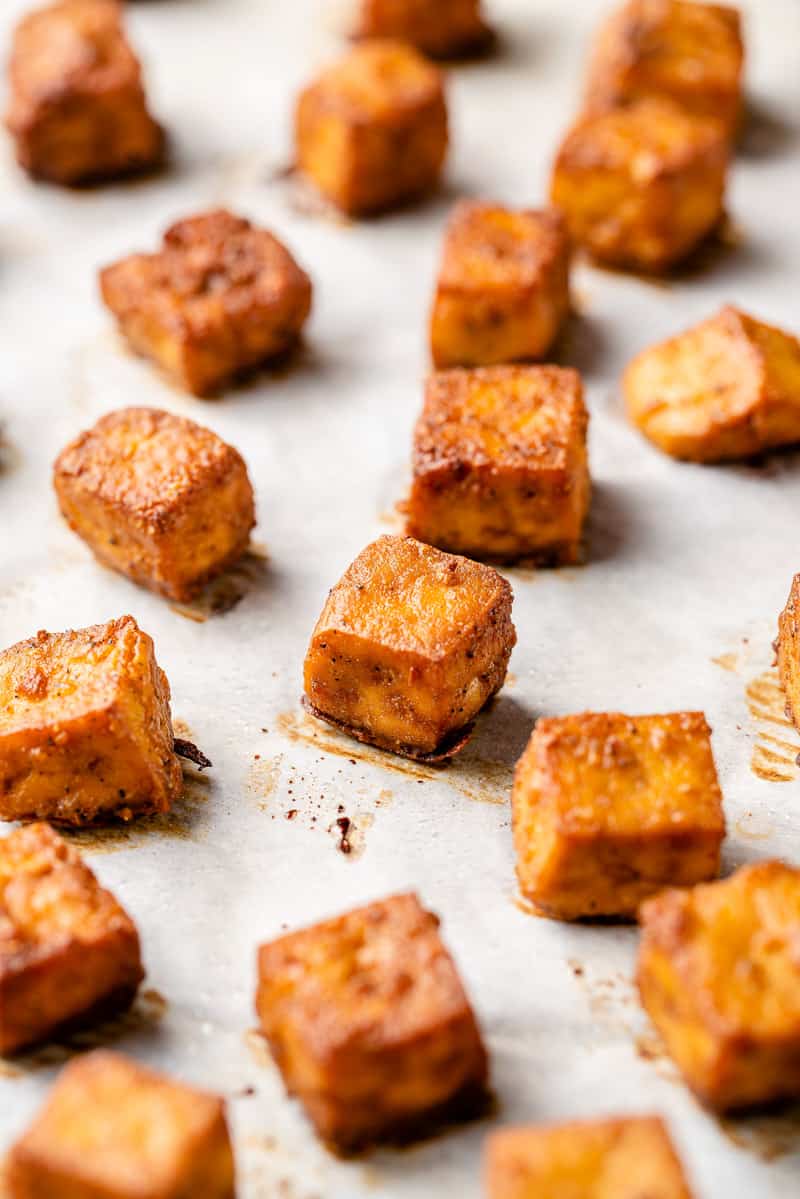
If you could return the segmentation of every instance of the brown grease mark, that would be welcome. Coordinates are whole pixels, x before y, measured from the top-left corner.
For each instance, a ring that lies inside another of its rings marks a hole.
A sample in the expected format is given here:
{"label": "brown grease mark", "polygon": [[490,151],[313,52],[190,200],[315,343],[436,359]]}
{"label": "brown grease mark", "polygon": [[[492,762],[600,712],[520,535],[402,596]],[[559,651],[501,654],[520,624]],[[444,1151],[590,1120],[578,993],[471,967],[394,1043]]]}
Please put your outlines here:
{"label": "brown grease mark", "polygon": [[81,828],[59,827],[59,831],[64,838],[81,850],[97,853],[111,853],[141,843],[149,837],[160,835],[166,838],[181,840],[195,840],[195,828],[208,800],[209,777],[184,768],[184,791],[180,799],[175,802],[169,812],[132,819],[130,823]]}
{"label": "brown grease mark", "polygon": [[23,1077],[25,1072],[22,1068],[15,1064],[4,1059],[0,1059],[0,1078],[13,1079]]}
{"label": "brown grease mark", "polygon": [[128,1009],[94,1025],[59,1037],[15,1059],[22,1074],[61,1065],[75,1055],[89,1049],[108,1046],[131,1035],[151,1031],[162,1019],[167,1009],[167,1000],[155,989],[147,989],[139,992],[133,1003]]}
{"label": "brown grease mark", "polygon": [[222,574],[208,583],[196,600],[186,604],[169,605],[174,613],[199,623],[203,623],[210,618],[224,615],[234,609],[238,604],[263,583],[268,571],[268,555],[264,545],[251,543],[240,559]]}
{"label": "brown grease mark", "polygon": [[800,1105],[795,1104],[790,1106],[740,1117],[720,1117],[717,1122],[721,1132],[735,1146],[767,1162],[800,1152]]}
{"label": "brown grease mark", "polygon": [[258,800],[258,806],[261,811],[267,811],[271,800],[280,782],[283,755],[279,754],[271,760],[261,759],[255,761],[249,772],[246,787]]}
{"label": "brown grease mark", "polygon": [[381,789],[375,801],[375,807],[387,807],[393,802],[393,792],[388,789]]}
{"label": "brown grease mark", "polygon": [[731,651],[720,655],[711,659],[712,663],[727,671],[735,673],[739,671],[739,658],[736,652]]}
{"label": "brown grease mark", "polygon": [[[751,756],[751,770],[759,778],[773,782],[786,782],[794,780],[798,774],[797,756],[800,748],[792,723],[786,716],[786,696],[780,684],[777,670],[773,667],[752,679],[746,686],[745,694],[750,714],[756,728],[756,739]],[[791,730],[793,738],[777,737],[770,725]]]}
{"label": "brown grease mark", "polygon": [[761,841],[768,840],[772,834],[773,830],[770,826],[761,827],[748,823],[754,819],[752,812],[747,812],[737,820],[734,827],[736,832],[743,838],[754,841]]}
{"label": "brown grease mark", "polygon": [[259,1028],[251,1028],[244,1033],[244,1043],[254,1061],[260,1066],[273,1067],[274,1063],[267,1040]]}

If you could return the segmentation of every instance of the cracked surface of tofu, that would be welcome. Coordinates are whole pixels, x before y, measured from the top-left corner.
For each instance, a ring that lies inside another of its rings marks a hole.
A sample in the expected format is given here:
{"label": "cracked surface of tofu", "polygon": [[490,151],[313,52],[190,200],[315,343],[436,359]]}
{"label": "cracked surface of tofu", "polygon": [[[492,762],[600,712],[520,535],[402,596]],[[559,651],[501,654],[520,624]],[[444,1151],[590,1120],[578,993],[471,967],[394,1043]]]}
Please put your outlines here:
{"label": "cracked surface of tofu", "polygon": [[488,41],[490,32],[483,18],[481,0],[359,0],[354,32],[356,38],[386,38],[399,40],[413,45],[423,53],[434,58],[456,57],[480,50]]}

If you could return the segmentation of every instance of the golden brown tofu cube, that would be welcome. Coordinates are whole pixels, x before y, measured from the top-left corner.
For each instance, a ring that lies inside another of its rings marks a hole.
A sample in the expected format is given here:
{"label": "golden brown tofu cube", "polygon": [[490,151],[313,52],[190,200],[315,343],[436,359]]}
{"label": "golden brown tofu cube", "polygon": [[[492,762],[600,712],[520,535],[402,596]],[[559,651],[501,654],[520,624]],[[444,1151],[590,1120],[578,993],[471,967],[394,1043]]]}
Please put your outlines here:
{"label": "golden brown tofu cube", "polygon": [[114,0],[60,0],[23,17],[13,35],[9,72],[10,98],[5,122],[15,141],[18,163],[33,176],[68,185],[115,176],[155,166],[163,157],[164,133],[147,111],[139,63],[122,29],[122,6]]}
{"label": "golden brown tofu cube", "polygon": [[698,462],[715,462],[749,457],[768,449],[800,441],[800,339],[729,306],[697,326],[639,354],[626,369],[623,383],[629,419],[655,444],[672,457]]}
{"label": "golden brown tofu cube", "polygon": [[363,550],[331,591],[313,633],[305,661],[304,680],[307,701],[314,713],[357,738],[410,757],[445,757],[462,746],[475,716],[502,686],[516,635],[511,618],[512,592],[509,584],[493,568],[445,553],[410,538],[383,536]]}
{"label": "golden brown tofu cube", "polygon": [[642,901],[667,885],[686,886],[715,877],[719,872],[720,848],[726,828],[706,717],[697,711],[664,715],[632,717],[617,713],[590,713],[539,720],[516,769],[512,802],[518,880],[522,894],[545,915],[564,920],[603,916],[633,917]]}
{"label": "golden brown tofu cube", "polygon": [[190,1088],[114,1052],[96,1051],[72,1060],[62,1071],[34,1122],[12,1147],[6,1164],[10,1199],[199,1199],[235,1199],[234,1159],[226,1121],[224,1100],[215,1095]]}
{"label": "golden brown tofu cube", "polygon": [[508,562],[524,558],[549,565],[578,562],[582,530],[591,495],[586,442],[588,419],[580,376],[573,370],[549,366],[506,366],[437,372],[428,380],[423,410],[415,428],[413,444],[413,481],[407,508],[407,532],[422,541],[474,558]]}
{"label": "golden brown tofu cube", "polygon": [[713,230],[722,216],[729,143],[723,124],[713,119],[694,116],[670,101],[653,98],[634,102],[629,106],[580,118],[565,137],[556,159],[551,188],[551,200],[564,214],[571,237],[601,263],[646,272],[661,272],[683,259]]}
{"label": "golden brown tofu cube", "polygon": [[439,180],[448,144],[447,113],[441,72],[406,44],[378,39],[358,45],[345,58],[323,72],[299,97],[295,122],[297,166],[327,200],[351,216],[365,215],[397,206],[433,189]]}
{"label": "golden brown tofu cube", "polygon": [[485,1098],[487,1058],[474,1015],[453,962],[440,937],[437,918],[421,907],[416,895],[402,893],[262,946],[259,950],[257,1008],[261,1026],[281,1070],[288,1090],[299,1097],[320,1137],[343,1153],[378,1141],[410,1136],[443,1115],[468,1114]]}
{"label": "golden brown tofu cube", "polygon": [[437,367],[487,365],[539,359],[547,354],[569,310],[569,243],[563,218],[556,211],[517,211],[490,204],[465,201],[456,206],[447,228],[430,329],[432,358]]}
{"label": "golden brown tofu cube", "polygon": [[33,824],[0,839],[0,1054],[10,1054],[47,1038],[60,1029],[118,1011],[129,1006],[144,975],[137,929],[111,893],[101,888],[89,866],[46,824]]}
{"label": "golden brown tofu cube", "polygon": [[121,332],[136,352],[150,359],[187,390],[201,397],[213,394],[235,378],[288,351],[296,342],[312,306],[312,283],[284,245],[270,233],[221,208],[179,221],[166,230],[161,250],[152,254],[134,254],[100,271],[101,298],[117,320]]}
{"label": "golden brown tofu cube", "polygon": [[788,599],[784,608],[779,617],[778,637],[775,644],[780,680],[786,696],[786,713],[800,731],[800,574],[796,574],[793,578]]}
{"label": "golden brown tofu cube", "polygon": [[744,52],[739,11],[732,7],[681,0],[630,0],[610,15],[599,31],[590,61],[587,107],[595,111],[654,96],[670,98],[695,115],[714,117],[723,122],[730,137],[734,134],[740,118]]}
{"label": "golden brown tofu cube", "polygon": [[491,34],[483,18],[481,0],[358,0],[354,37],[359,38],[383,38],[396,39],[413,45],[423,53],[433,58],[453,58],[472,53],[483,48],[490,39]]}
{"label": "golden brown tofu cube", "polygon": [[800,1096],[800,870],[778,862],[763,862],[740,869],[726,880],[685,891],[670,890],[645,903],[640,914],[642,928],[637,979],[642,1003],[691,1089],[710,1108],[723,1111]]}
{"label": "golden brown tofu cube", "polygon": [[174,752],[167,677],[156,663],[153,642],[130,615],[103,624],[61,633],[43,632],[0,653],[0,817],[4,820],[42,819],[75,826],[166,811],[182,792],[182,769]]}
{"label": "golden brown tofu cube", "polygon": [[579,1121],[561,1124],[513,1128],[494,1133],[487,1139],[484,1156],[485,1191],[488,1199],[665,1199],[693,1199],[682,1167],[663,1122],[657,1117],[622,1117],[591,1121]]}
{"label": "golden brown tofu cube", "polygon": [[209,430],[189,420],[156,409],[130,408],[109,413],[65,448],[55,463],[54,483],[61,510],[70,527],[87,542],[99,561],[158,593],[177,600],[191,599],[207,580],[219,574],[244,553],[255,521],[254,498],[245,463],[238,452]]}

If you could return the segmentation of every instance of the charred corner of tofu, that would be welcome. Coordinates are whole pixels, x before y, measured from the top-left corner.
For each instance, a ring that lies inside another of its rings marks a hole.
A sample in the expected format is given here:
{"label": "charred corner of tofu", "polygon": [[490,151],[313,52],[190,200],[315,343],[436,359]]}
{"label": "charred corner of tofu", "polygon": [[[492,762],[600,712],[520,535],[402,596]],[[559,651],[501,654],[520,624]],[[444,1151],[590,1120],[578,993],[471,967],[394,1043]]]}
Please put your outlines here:
{"label": "charred corner of tofu", "polygon": [[682,712],[665,715],[632,717],[617,713],[591,713],[539,720],[516,770],[512,798],[513,827],[520,892],[545,915],[564,920],[603,916],[633,918],[641,902],[665,886],[686,886],[718,876],[725,825],[721,796],[710,740],[710,730],[702,712]]}
{"label": "charred corner of tofu", "polygon": [[509,584],[493,568],[436,550],[411,538],[383,536],[363,550],[330,593],[315,628],[306,657],[304,674],[306,700],[315,714],[358,739],[405,756],[434,759],[447,757],[463,745],[476,715],[503,684],[516,636],[511,618],[512,593]]}
{"label": "charred corner of tofu", "polygon": [[112,894],[102,888],[86,862],[49,825],[38,823],[21,828],[0,841],[0,1054],[15,1053],[51,1037],[56,1032],[79,1024],[83,1025],[129,1007],[144,976],[136,927]]}
{"label": "charred corner of tofu", "polygon": [[486,1101],[488,1064],[478,1025],[453,962],[440,937],[438,919],[422,907],[415,895],[402,893],[263,945],[259,951],[257,1005],[260,1024],[289,1090],[300,1099],[319,1136],[338,1151],[348,1154],[375,1142],[408,1138],[444,1116],[470,1115]]}
{"label": "charred corner of tofu", "polygon": [[689,1087],[706,1106],[720,1112],[800,1097],[800,965],[797,949],[800,926],[800,870],[775,860],[744,867],[725,880],[684,890],[667,890],[647,902],[640,912],[641,934],[637,975],[640,999]]}
{"label": "charred corner of tofu", "polygon": [[283,244],[269,232],[222,208],[180,220],[167,229],[158,252],[133,254],[100,271],[101,298],[116,319],[121,332],[134,351],[155,363],[184,389],[201,397],[215,394],[238,377],[288,352],[296,343],[311,310],[312,286],[309,278]]}
{"label": "charred corner of tofu", "polygon": [[141,68],[124,32],[121,5],[115,0],[60,0],[24,15],[13,33],[9,73],[10,95],[5,124],[14,138],[18,163],[33,176],[68,186],[154,168],[163,159],[164,133],[148,112],[142,81]]}
{"label": "charred corner of tofu", "polygon": [[778,628],[778,637],[775,643],[775,648],[780,681],[786,695],[786,713],[800,731],[800,574],[796,574],[793,578],[787,602],[779,617]]}
{"label": "charred corner of tofu", "polygon": [[623,383],[629,419],[663,452],[680,459],[704,463],[747,458],[767,450],[800,442],[800,339],[728,305],[716,315],[677,336],[643,351],[628,365]]}
{"label": "charred corner of tofu", "polygon": [[570,246],[563,217],[555,210],[514,210],[490,203],[465,201],[457,204],[448,223],[430,325],[431,354],[436,367],[475,366],[535,360],[545,357],[558,334],[569,310]]}
{"label": "charred corner of tofu", "polygon": [[0,818],[7,820],[41,819],[74,826],[165,812],[182,792],[182,769],[174,751],[167,678],[156,662],[153,643],[129,615],[106,623],[63,633],[41,633],[0,653]]}
{"label": "charred corner of tofu", "polygon": [[129,408],[109,413],[65,448],[54,465],[54,484],[61,510],[70,527],[88,544],[99,561],[156,592],[176,600],[190,600],[208,580],[224,571],[245,552],[255,520],[254,493],[241,455],[211,431],[187,419],[154,409]]}
{"label": "charred corner of tofu", "polygon": [[8,1182],[13,1199],[77,1199],[81,1195],[97,1199],[116,1199],[135,1195],[137,1199],[185,1199],[190,1195],[210,1199],[235,1199],[235,1167],[223,1098],[195,1089],[142,1066],[120,1054],[99,1050],[75,1058],[61,1071],[44,1104],[25,1133],[12,1145],[7,1161]]}
{"label": "charred corner of tofu", "polygon": [[563,212],[571,238],[599,262],[620,268],[653,273],[664,272],[687,257],[721,220],[730,143],[723,125],[715,119],[695,116],[668,99],[646,98],[621,108],[582,116],[567,133],[556,158],[551,185],[551,202]]}
{"label": "charred corner of tofu", "polygon": [[579,562],[583,527],[589,506],[591,489],[586,442],[588,419],[580,376],[573,370],[549,366],[500,366],[437,372],[428,380],[422,413],[415,427],[413,442],[413,481],[407,507],[407,533],[422,541],[469,557],[505,562],[523,559],[543,564],[556,565]]}
{"label": "charred corner of tofu", "polygon": [[409,43],[428,57],[450,59],[471,55],[483,50],[492,42],[492,33],[483,16],[481,0],[357,0],[353,36],[357,39],[387,38]]}
{"label": "charred corner of tofu", "polygon": [[447,112],[442,73],[409,45],[396,41],[378,39],[361,43],[323,73],[303,91],[298,100],[295,119],[296,157],[298,168],[328,201],[348,215],[360,216],[392,208],[434,189],[441,175],[448,144]]}

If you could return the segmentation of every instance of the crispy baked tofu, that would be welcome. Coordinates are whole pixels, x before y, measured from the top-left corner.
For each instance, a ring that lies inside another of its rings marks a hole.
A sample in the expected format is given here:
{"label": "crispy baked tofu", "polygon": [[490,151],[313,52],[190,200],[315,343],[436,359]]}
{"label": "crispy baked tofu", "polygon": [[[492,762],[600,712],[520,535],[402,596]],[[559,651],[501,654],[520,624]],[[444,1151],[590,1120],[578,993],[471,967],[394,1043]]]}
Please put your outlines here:
{"label": "crispy baked tofu", "polygon": [[167,677],[156,663],[153,642],[130,615],[106,623],[60,633],[40,632],[0,653],[0,819],[7,820],[45,819],[55,823],[76,826],[167,811],[182,792],[182,768],[174,752]]}
{"label": "crispy baked tofu", "polygon": [[133,350],[151,360],[189,392],[201,397],[212,395],[239,376],[289,351],[296,343],[312,307],[312,284],[286,247],[270,233],[223,209],[217,209],[178,221],[166,230],[161,249],[153,254],[134,254],[100,271],[100,293]]}
{"label": "crispy baked tofu", "polygon": [[6,1163],[10,1199],[139,1199],[235,1199],[234,1161],[223,1100],[216,1095],[196,1090],[142,1066],[115,1052],[95,1051],[72,1060],[60,1074],[47,1099],[31,1126],[12,1147]]}
{"label": "crispy baked tofu", "polygon": [[358,39],[390,38],[409,43],[431,58],[457,58],[481,50],[491,38],[490,31],[483,17],[481,0],[357,0],[354,36]]}
{"label": "crispy baked tofu", "polygon": [[0,1053],[8,1055],[50,1037],[55,1031],[121,1010],[130,1004],[144,975],[136,926],[113,896],[101,887],[87,863],[49,825],[38,823],[19,829],[0,841]]}
{"label": "crispy baked tofu", "polygon": [[487,365],[544,358],[551,347],[568,313],[570,248],[563,217],[556,211],[513,210],[492,204],[463,201],[456,206],[446,229],[442,260],[431,317],[430,332],[432,358],[437,367]]}
{"label": "crispy baked tofu", "polygon": [[668,1199],[693,1199],[687,1181],[664,1123],[658,1117],[620,1117],[597,1120],[504,1129],[487,1138],[484,1154],[484,1175],[486,1199]]}
{"label": "crispy baked tofu", "polygon": [[475,558],[507,562],[524,558],[553,565],[579,561],[581,537],[591,493],[586,442],[588,415],[578,372],[553,366],[502,366],[438,372],[428,380],[423,410],[415,428],[413,442],[413,482],[407,506],[407,532],[422,541]]}
{"label": "crispy baked tofu", "polygon": [[739,10],[733,7],[680,0],[628,0],[603,23],[597,36],[590,61],[586,105],[593,112],[653,96],[670,98],[695,115],[714,117],[723,122],[730,137],[735,133],[741,114],[744,50]]}
{"label": "crispy baked tofu", "polygon": [[775,447],[800,442],[800,339],[727,305],[718,314],[673,338],[642,352],[628,365],[623,384],[629,418],[645,436],[666,453],[680,459],[707,463],[746,458]]}
{"label": "crispy baked tofu", "polygon": [[746,867],[723,881],[686,890],[669,890],[648,901],[640,911],[641,933],[637,979],[642,1002],[689,1087],[710,1109],[726,1111],[800,1096],[800,870],[773,860]]}
{"label": "crispy baked tofu", "polygon": [[687,257],[721,220],[730,142],[721,121],[695,116],[668,99],[646,98],[619,109],[582,116],[568,132],[558,152],[551,185],[551,200],[564,213],[570,237],[602,264],[644,272],[661,273]]}
{"label": "crispy baked tofu", "polygon": [[615,713],[591,713],[539,720],[516,769],[512,797],[513,829],[521,894],[545,915],[564,920],[603,916],[633,917],[642,901],[666,886],[688,886],[717,876],[725,827],[721,796],[710,741],[710,730],[702,712],[682,712],[665,715],[633,717]]}
{"label": "crispy baked tofu", "polygon": [[363,550],[329,594],[311,639],[304,666],[305,699],[315,714],[358,739],[409,757],[445,758],[463,745],[476,715],[503,684],[516,635],[511,618],[512,594],[510,586],[493,568],[439,551],[410,538],[383,536]]}
{"label": "crispy baked tofu", "polygon": [[396,207],[433,189],[440,178],[448,145],[447,109],[441,72],[410,46],[397,41],[373,40],[357,45],[346,57],[324,71],[299,97],[295,120],[296,159],[299,170],[329,202],[346,214],[357,217]]}
{"label": "crispy baked tofu", "polygon": [[9,71],[9,102],[5,122],[15,142],[18,163],[33,176],[69,186],[157,166],[164,154],[163,131],[147,110],[140,64],[124,33],[121,5],[114,0],[59,0],[23,16],[13,35]]}
{"label": "crispy baked tofu", "polygon": [[487,1057],[476,1020],[454,964],[440,937],[437,917],[422,908],[415,894],[400,894],[261,946],[258,958],[257,1013],[288,1090],[300,1099],[320,1138],[344,1154],[379,1141],[411,1136],[445,1115],[468,1115],[486,1095]]}
{"label": "crispy baked tofu", "polygon": [[177,601],[193,598],[206,581],[222,572],[245,552],[255,520],[254,497],[244,461],[238,452],[207,429],[187,419],[154,409],[128,408],[109,413],[65,448],[55,462],[54,483],[61,510],[68,524],[88,544],[99,561],[152,590]]}
{"label": "crispy baked tofu", "polygon": [[775,643],[775,648],[780,680],[786,696],[786,713],[800,731],[800,574],[796,574],[793,578],[787,602],[779,617],[778,628],[778,637]]}

